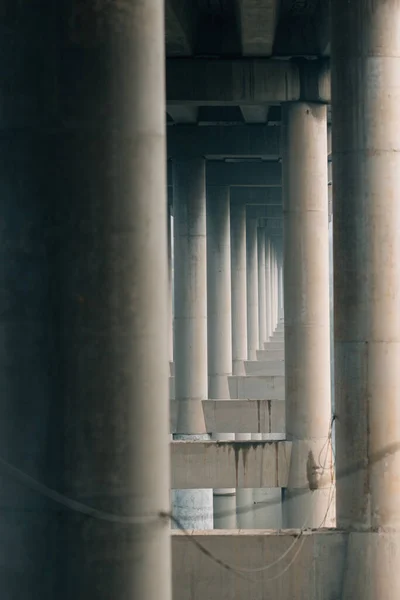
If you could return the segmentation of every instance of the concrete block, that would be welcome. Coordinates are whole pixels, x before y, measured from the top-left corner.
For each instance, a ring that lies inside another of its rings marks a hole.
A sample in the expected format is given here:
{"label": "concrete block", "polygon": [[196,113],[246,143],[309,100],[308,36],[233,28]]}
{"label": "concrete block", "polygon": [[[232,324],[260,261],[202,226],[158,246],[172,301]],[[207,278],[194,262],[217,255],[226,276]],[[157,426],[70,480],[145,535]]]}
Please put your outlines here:
{"label": "concrete block", "polygon": [[[278,434],[278,439],[282,439],[285,434],[285,406],[283,400],[238,400],[204,400],[202,402],[206,424],[206,428],[209,433],[219,432],[220,433],[265,433]],[[170,406],[170,420],[171,432],[175,433],[177,420],[178,402],[171,399]]]}
{"label": "concrete block", "polygon": [[229,379],[229,389],[231,398],[244,399],[284,400],[285,396],[285,388],[284,377],[280,376],[231,376]]}
{"label": "concrete block", "polygon": [[[200,532],[191,532],[190,536],[200,543],[211,554],[233,568],[225,568],[198,550],[191,539],[180,532],[172,532],[173,596],[175,600],[342,600],[342,590],[343,578],[346,567],[346,550],[347,534],[333,530],[307,531],[300,535],[300,530],[289,530],[278,532],[254,530],[215,530]],[[359,600],[364,596],[353,596],[352,600]],[[251,571],[239,572],[238,567]]]}
{"label": "concrete block", "polygon": [[264,349],[267,350],[279,350],[283,352],[284,352],[284,342],[283,340],[281,341],[273,341],[265,342],[264,345]]}
{"label": "concrete block", "polygon": [[284,441],[276,442],[260,441],[236,442],[232,441],[226,442],[175,441],[170,444],[171,450],[171,488],[176,489],[221,488],[250,488],[267,487],[271,488],[286,487],[290,463],[291,443]]}
{"label": "concrete block", "polygon": [[256,354],[258,362],[259,361],[266,361],[270,360],[275,361],[280,360],[284,361],[284,350],[282,349],[277,349],[273,350],[270,349],[266,350],[257,350]]}
{"label": "concrete block", "polygon": [[276,376],[284,376],[284,360],[270,360],[268,361],[245,361],[244,366],[246,375]]}

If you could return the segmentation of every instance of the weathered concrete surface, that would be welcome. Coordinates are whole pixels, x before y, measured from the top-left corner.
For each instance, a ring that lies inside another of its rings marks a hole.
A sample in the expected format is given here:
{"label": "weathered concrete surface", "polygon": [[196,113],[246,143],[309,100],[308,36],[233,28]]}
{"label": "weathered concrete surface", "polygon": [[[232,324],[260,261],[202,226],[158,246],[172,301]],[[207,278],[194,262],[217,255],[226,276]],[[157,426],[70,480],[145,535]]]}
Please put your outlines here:
{"label": "weathered concrete surface", "polygon": [[298,67],[292,63],[272,60],[180,60],[168,59],[167,64],[167,104],[179,103],[177,104],[215,105],[232,104],[230,105],[276,103],[298,99],[300,92],[300,81]]}
{"label": "weathered concrete surface", "polygon": [[173,441],[171,445],[171,487],[180,489],[203,488],[227,488],[286,487],[289,468],[291,449],[291,444],[284,441],[272,442],[219,442]]}
{"label": "weathered concrete surface", "polygon": [[[238,433],[246,433],[251,432],[280,434],[284,435],[285,431],[285,422],[284,417],[285,411],[284,402],[280,400],[205,400],[202,402],[207,432]],[[170,401],[171,432],[175,432],[177,416],[177,401]]]}
{"label": "weathered concrete surface", "polygon": [[276,24],[279,11],[279,0],[235,0],[236,9],[239,19],[239,26],[242,49],[243,56],[270,56],[272,53]]}
{"label": "weathered concrete surface", "polygon": [[[294,103],[283,107],[284,130],[283,151],[284,248],[285,262],[284,280],[286,405],[287,434],[293,442],[293,447],[289,486],[285,493],[284,520],[287,527],[301,527],[308,517],[308,526],[317,527],[325,520],[330,527],[335,524],[331,489],[334,478],[331,449],[328,438],[331,428],[330,329],[329,300],[329,273],[327,173],[327,106],[307,103]],[[301,487],[304,493],[297,494]]]}
{"label": "weathered concrete surface", "polygon": [[[189,538],[178,532],[172,534],[173,572],[173,600],[342,600],[342,585],[347,571],[350,576],[357,574],[347,570],[347,537],[345,533],[333,531],[306,532],[299,537],[300,530],[288,530],[277,533],[269,531],[231,531],[206,532],[203,534],[194,531],[191,535],[216,557],[234,567],[251,570],[248,573],[225,569],[199,551]],[[346,600],[371,600],[365,585],[366,596],[353,597],[349,596]],[[277,565],[268,568],[273,562]]]}
{"label": "weathered concrete surface", "polygon": [[245,398],[259,400],[257,399],[276,400],[284,400],[285,396],[285,378],[282,376],[231,376],[229,380],[230,397],[233,399],[237,398],[241,399]]}
{"label": "weathered concrete surface", "polygon": [[399,197],[400,175],[400,41],[400,8],[397,0],[376,3],[365,0],[333,0],[332,5],[332,81],[334,126],[332,130],[333,163],[335,350],[335,392],[337,469],[337,512],[339,526],[351,529],[378,532],[353,534],[343,599],[391,600],[400,597],[400,312],[400,210]]}
{"label": "weathered concrete surface", "polygon": [[191,104],[203,106],[240,105],[253,105],[274,104],[299,100],[301,96],[309,102],[318,102],[329,103],[331,98],[330,73],[328,65],[315,61],[296,64],[292,62],[267,59],[230,60],[200,59],[167,59],[167,104]]}
{"label": "weathered concrete surface", "polygon": [[174,218],[174,259],[175,263],[174,274],[174,328],[175,392],[175,396],[180,402],[178,425],[179,434],[199,434],[206,433],[201,403],[208,395],[207,338],[207,261],[206,238],[206,167],[204,158],[184,159],[174,159],[173,170],[174,194],[173,198]]}

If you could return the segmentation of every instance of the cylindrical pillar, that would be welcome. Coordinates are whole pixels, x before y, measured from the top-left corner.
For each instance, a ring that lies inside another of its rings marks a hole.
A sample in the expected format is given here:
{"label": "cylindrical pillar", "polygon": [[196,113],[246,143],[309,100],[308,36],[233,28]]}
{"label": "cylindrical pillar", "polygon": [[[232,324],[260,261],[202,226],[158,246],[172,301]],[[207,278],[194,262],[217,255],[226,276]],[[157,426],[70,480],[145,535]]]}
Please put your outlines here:
{"label": "cylindrical pillar", "polygon": [[[261,530],[266,529],[280,529],[282,526],[282,514],[281,489],[277,488],[253,488],[253,502],[254,504],[252,528]],[[255,433],[250,435],[253,441],[266,441],[275,438],[276,435]]]}
{"label": "cylindrical pillar", "polygon": [[275,332],[277,324],[276,313],[277,293],[276,282],[276,249],[274,244],[272,242],[271,249],[271,322],[272,334]]}
{"label": "cylindrical pillar", "polygon": [[[207,280],[208,310],[208,392],[209,398],[222,400],[230,399],[228,379],[232,371],[231,296],[231,259],[230,236],[230,192],[228,187],[208,186],[207,191]],[[214,489],[214,529],[236,528],[235,488],[232,489]],[[221,441],[235,440],[234,434],[213,432],[213,439]]]}
{"label": "cylindrical pillar", "polygon": [[283,508],[286,527],[301,527],[306,523],[308,527],[333,526],[334,509],[332,500],[333,469],[329,442],[331,414],[330,376],[329,309],[328,203],[327,198],[327,106],[304,103],[284,104],[283,188],[284,223],[285,347],[286,414],[286,437],[293,442],[288,484]]}
{"label": "cylindrical pillar", "polygon": [[[202,157],[192,159],[174,159],[173,166],[174,206],[174,296],[174,327],[175,339],[174,350],[175,372],[175,397],[178,404],[177,434],[173,437],[178,440],[195,440],[210,439],[206,432],[202,402],[208,395],[207,338],[207,270],[206,229],[206,184],[205,161]],[[180,519],[185,528],[194,529],[212,529],[212,490],[174,490],[172,497],[174,514]]]}
{"label": "cylindrical pillar", "polygon": [[231,258],[230,235],[230,196],[229,187],[209,186],[207,190],[207,251],[208,341],[208,397],[214,399],[230,399],[228,378],[232,373],[232,336],[231,303]]}
{"label": "cylindrical pillar", "polygon": [[232,366],[234,375],[245,375],[244,362],[247,359],[247,294],[246,271],[246,206],[242,203],[240,204],[231,202],[231,290],[232,312]]}
{"label": "cylindrical pillar", "polygon": [[266,302],[265,267],[265,228],[259,226],[257,233],[258,266],[258,310],[259,332],[259,348],[264,350],[264,343],[267,339],[266,332],[267,329],[266,324]]}
{"label": "cylindrical pillar", "polygon": [[279,258],[278,271],[278,321],[280,320],[283,309],[283,263],[281,255]]}
{"label": "cylindrical pillar", "polygon": [[247,323],[248,345],[248,360],[257,360],[257,350],[259,346],[258,306],[258,261],[257,238],[257,218],[247,218],[246,241],[246,245],[247,259],[246,263],[247,267]]}
{"label": "cylindrical pillar", "polygon": [[173,363],[173,294],[173,283],[172,279],[173,275],[172,252],[172,224],[171,205],[168,206],[167,221],[167,242],[168,246],[167,250],[168,262],[168,350],[169,364]]}
{"label": "cylindrical pillar", "polygon": [[271,243],[269,237],[267,233],[267,229],[265,227],[265,297],[266,319],[266,331],[265,342],[268,342],[272,334],[271,317],[271,269],[270,265],[271,259]]}
{"label": "cylindrical pillar", "polygon": [[334,0],[332,4],[332,62],[333,228],[334,262],[336,436],[337,468],[337,518],[339,527],[354,531],[349,538],[349,567],[343,589],[343,599],[389,600],[400,596],[400,314],[400,137],[400,4],[394,0],[379,2]]}
{"label": "cylindrical pillar", "polygon": [[[236,491],[236,496],[237,528],[242,529],[252,529],[254,525],[254,507],[253,488],[238,488]],[[238,442],[246,442],[251,441],[252,437],[251,433],[237,433],[234,439]]]}
{"label": "cylindrical pillar", "polygon": [[50,499],[12,477],[2,475],[0,521],[2,544],[0,586],[2,598],[45,598],[148,599],[171,598],[171,553],[169,513],[170,499],[168,369],[165,111],[164,4],[161,0],[131,0],[128,20],[122,18],[115,3],[100,15],[95,2],[85,2],[83,19],[78,4],[22,1],[2,13],[2,26],[7,33],[0,41],[9,83],[3,99],[0,174],[2,197],[0,205],[1,239],[0,303],[1,325],[0,376],[0,456],[42,485],[62,493],[66,506]]}

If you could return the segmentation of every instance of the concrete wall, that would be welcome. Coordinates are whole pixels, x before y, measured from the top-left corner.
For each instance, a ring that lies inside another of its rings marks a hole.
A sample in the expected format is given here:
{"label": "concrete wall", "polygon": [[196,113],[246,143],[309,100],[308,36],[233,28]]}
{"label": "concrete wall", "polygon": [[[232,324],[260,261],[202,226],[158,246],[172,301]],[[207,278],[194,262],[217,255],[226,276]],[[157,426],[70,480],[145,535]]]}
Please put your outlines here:
{"label": "concrete wall", "polygon": [[[173,600],[340,600],[345,568],[347,539],[344,533],[331,531],[317,532],[307,532],[298,538],[298,530],[290,530],[280,533],[256,530],[252,531],[220,530],[201,533],[195,531],[190,535],[215,556],[231,565],[252,569],[264,568],[260,572],[240,573],[230,571],[215,562],[200,551],[189,538],[180,533],[173,533],[172,538],[173,570]],[[282,557],[287,553],[272,569],[267,567]]]}

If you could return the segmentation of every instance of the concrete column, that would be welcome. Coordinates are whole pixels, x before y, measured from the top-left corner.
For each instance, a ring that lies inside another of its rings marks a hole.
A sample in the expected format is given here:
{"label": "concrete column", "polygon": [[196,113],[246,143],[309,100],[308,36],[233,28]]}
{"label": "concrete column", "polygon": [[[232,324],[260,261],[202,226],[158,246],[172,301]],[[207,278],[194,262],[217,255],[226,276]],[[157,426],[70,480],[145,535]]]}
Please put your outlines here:
{"label": "concrete column", "polygon": [[247,295],[246,272],[246,208],[244,204],[231,203],[231,289],[232,311],[232,366],[234,375],[245,375],[244,362],[247,359]]}
{"label": "concrete column", "polygon": [[277,326],[277,293],[276,270],[276,248],[274,244],[272,244],[271,251],[271,312],[272,314],[271,319],[272,333],[274,332]]}
{"label": "concrete column", "polygon": [[[252,529],[254,526],[254,507],[253,488],[240,488],[236,490],[236,500],[237,522],[237,528],[242,529]],[[241,434],[236,434],[235,438],[237,442],[246,442],[251,441],[252,437],[251,433],[245,433]]]}
{"label": "concrete column", "polygon": [[278,270],[278,320],[280,319],[283,309],[283,263],[281,255],[279,259]]}
{"label": "concrete column", "polygon": [[231,284],[230,212],[230,198],[229,187],[221,187],[213,186],[207,188],[207,269],[208,319],[208,397],[214,399],[230,399],[228,378],[232,373],[232,341]]}
{"label": "concrete column", "polygon": [[248,345],[248,360],[257,360],[256,352],[259,347],[258,303],[258,261],[257,238],[257,218],[247,218],[246,240],[247,256],[247,323]]}
{"label": "concrete column", "polygon": [[173,286],[172,276],[173,272],[172,255],[172,223],[171,206],[168,206],[167,221],[167,241],[168,247],[167,251],[168,261],[168,348],[169,364],[173,363],[173,298],[172,294]]}
{"label": "concrete column", "polygon": [[[229,187],[220,187],[215,186],[207,188],[207,283],[208,305],[208,398],[225,400],[230,398],[228,382],[228,378],[232,371],[231,296],[231,259],[230,236],[230,196]],[[236,528],[236,518],[235,489],[214,489],[214,529]],[[234,434],[214,432],[212,437],[216,440],[222,441],[235,440]]]}
{"label": "concrete column", "polygon": [[[174,321],[175,337],[174,353],[175,365],[175,398],[179,402],[176,440],[193,440],[210,439],[206,432],[202,404],[202,400],[208,396],[207,342],[207,289],[206,202],[205,161],[202,157],[193,159],[175,159],[173,165],[174,205],[174,239],[175,279],[174,283],[175,299],[175,317]],[[198,490],[175,490],[172,495],[174,512],[187,529],[212,529],[212,490]]]}
{"label": "concrete column", "polygon": [[259,226],[257,233],[258,264],[258,316],[259,324],[259,348],[264,350],[264,343],[267,339],[266,312],[266,292],[265,269],[265,228]]}
{"label": "concrete column", "polygon": [[288,488],[285,493],[284,518],[286,527],[302,527],[306,521],[308,527],[334,526],[334,507],[331,498],[333,472],[330,448],[328,442],[331,418],[329,322],[329,277],[328,232],[326,106],[303,103],[284,104],[283,172],[284,237],[285,335],[286,417],[286,435],[293,443]]}
{"label": "concrete column", "polygon": [[[280,529],[282,526],[282,512],[281,489],[275,488],[253,488],[253,500],[254,506],[252,528],[257,529]],[[280,437],[273,434],[257,434],[251,434],[252,441],[258,441],[278,439]]]}
{"label": "concrete column", "polygon": [[334,0],[332,7],[332,106],[334,117],[332,132],[333,158],[333,230],[334,262],[336,438],[337,466],[337,518],[339,527],[353,531],[349,536],[349,559],[343,590],[343,599],[389,600],[400,596],[400,263],[400,207],[399,200],[400,178],[400,36],[400,5],[394,0],[377,3],[355,0],[350,3]]}
{"label": "concrete column", "polygon": [[269,307],[269,311],[268,315],[269,319],[269,326],[270,338],[272,335],[274,330],[273,317],[273,245],[271,239],[269,242],[269,285],[267,289]]}
{"label": "concrete column", "polygon": [[[68,3],[35,2],[21,0],[1,15],[5,35],[0,43],[8,83],[2,106],[2,135],[0,143],[1,227],[0,313],[1,319],[0,376],[0,456],[44,486],[40,494],[2,469],[0,527],[2,544],[0,582],[2,598],[124,600],[128,597],[152,600],[171,599],[170,522],[162,514],[170,510],[167,306],[167,271],[164,46],[164,12],[161,0],[130,1],[130,21],[120,20],[112,5],[98,20],[93,1],[85,3],[87,17],[80,21]],[[63,494],[67,507],[46,497],[46,486]]]}
{"label": "concrete column", "polygon": [[265,227],[265,297],[266,319],[266,331],[265,342],[268,342],[271,335],[272,335],[271,320],[271,270],[270,266],[271,250],[271,244]]}

